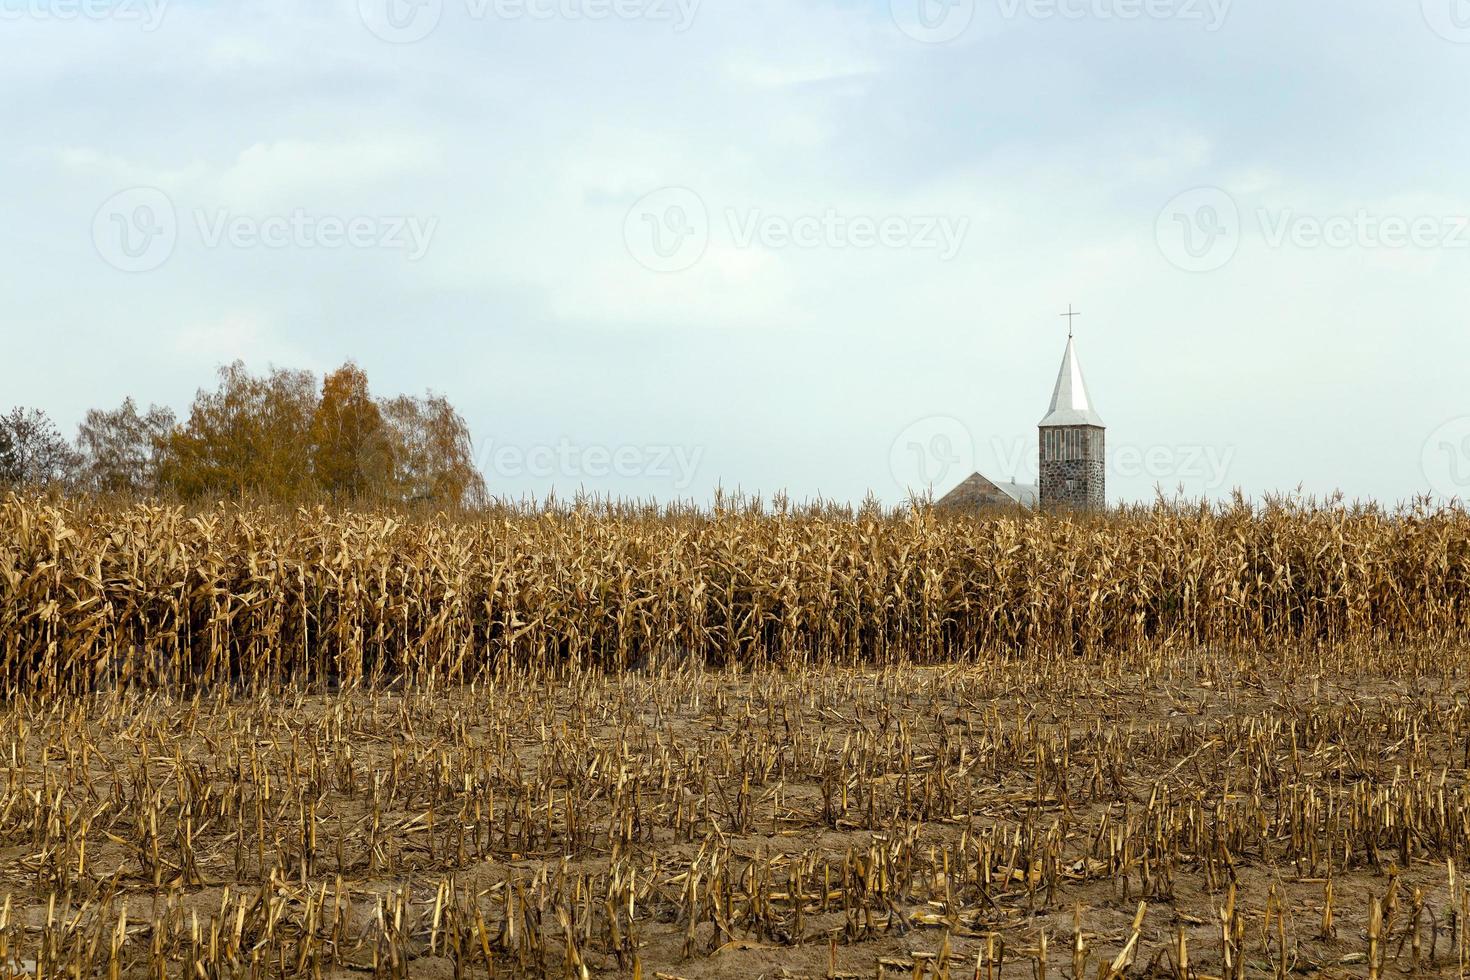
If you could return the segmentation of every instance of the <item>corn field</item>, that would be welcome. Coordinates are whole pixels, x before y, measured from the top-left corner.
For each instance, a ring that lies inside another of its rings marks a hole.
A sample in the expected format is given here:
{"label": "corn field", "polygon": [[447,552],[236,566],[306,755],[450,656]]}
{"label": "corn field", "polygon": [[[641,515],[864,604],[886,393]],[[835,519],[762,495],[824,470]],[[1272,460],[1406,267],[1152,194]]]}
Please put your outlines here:
{"label": "corn field", "polygon": [[1454,976],[1470,974],[1470,635],[1470,517],[1460,510],[1382,510],[1300,505],[1138,508],[1096,518],[722,505],[711,512],[617,506],[500,510],[469,517],[46,502],[11,497],[0,504],[0,978],[532,978],[931,980]]}
{"label": "corn field", "polygon": [[0,676],[6,691],[75,692],[115,686],[182,687],[221,682],[251,686],[469,680],[498,664],[582,665],[621,669],[669,658],[719,665],[936,661],[1056,651],[1087,653],[1165,642],[1184,646],[1442,641],[1464,636],[1470,623],[1470,515],[1458,510],[1391,513],[1312,507],[1150,508],[1096,520],[1001,517],[976,520],[921,511],[895,515],[726,509],[712,514],[586,508],[507,514],[471,521],[303,511],[286,515],[228,508],[198,513],[152,506],[83,510],[11,499],[0,504]]}

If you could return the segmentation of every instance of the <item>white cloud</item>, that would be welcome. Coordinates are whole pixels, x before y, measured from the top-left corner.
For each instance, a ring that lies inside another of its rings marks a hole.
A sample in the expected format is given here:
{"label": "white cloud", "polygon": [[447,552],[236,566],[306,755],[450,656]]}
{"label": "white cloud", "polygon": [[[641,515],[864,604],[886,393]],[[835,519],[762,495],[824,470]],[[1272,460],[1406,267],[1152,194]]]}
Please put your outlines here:
{"label": "white cloud", "polygon": [[391,179],[407,178],[417,182],[433,181],[442,163],[433,138],[419,136],[401,136],[328,140],[285,140],[253,144],[241,152],[234,162],[213,180],[214,189],[221,199],[238,206],[269,204],[299,205],[313,195],[357,192]]}
{"label": "white cloud", "polygon": [[177,362],[195,368],[203,378],[220,365],[241,360],[253,371],[261,371],[270,366],[317,369],[314,357],[303,347],[254,314],[230,311],[214,321],[188,323],[176,329],[172,337],[172,351]]}
{"label": "white cloud", "polygon": [[759,88],[787,88],[863,77],[877,73],[881,66],[871,59],[861,58],[849,53],[815,56],[800,60],[788,58],[779,60],[770,54],[743,54],[734,56],[729,62],[727,70],[733,81]]}

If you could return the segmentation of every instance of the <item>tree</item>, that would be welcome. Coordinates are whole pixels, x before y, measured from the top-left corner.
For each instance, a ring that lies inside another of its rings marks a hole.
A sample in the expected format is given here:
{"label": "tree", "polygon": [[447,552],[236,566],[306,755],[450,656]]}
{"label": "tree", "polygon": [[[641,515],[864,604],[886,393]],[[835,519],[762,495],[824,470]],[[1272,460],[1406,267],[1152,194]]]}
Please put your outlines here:
{"label": "tree", "polygon": [[316,407],[311,428],[313,473],[319,487],[335,500],[350,500],[374,497],[381,499],[388,492],[393,470],[392,447],[380,408],[370,395],[366,373],[349,361],[323,379],[321,398]]}
{"label": "tree", "polygon": [[256,494],[289,501],[308,497],[315,487],[310,464],[311,427],[317,404],[315,377],[310,372],[274,369],[261,378],[251,375],[240,360],[220,369],[218,387],[213,391],[199,390],[187,421],[168,436],[160,469],[162,482],[184,498],[222,494],[241,495]]}
{"label": "tree", "polygon": [[80,457],[42,410],[17,407],[0,417],[0,484],[36,488],[67,487],[76,483],[81,461]]}
{"label": "tree", "polygon": [[151,404],[146,414],[140,414],[133,398],[127,398],[119,408],[110,412],[97,409],[89,410],[78,432],[77,444],[84,457],[84,479],[90,489],[106,493],[145,494],[158,489],[160,458],[175,424],[173,411]]}
{"label": "tree", "polygon": [[399,499],[407,501],[431,501],[452,506],[473,506],[484,502],[487,492],[483,477],[474,463],[471,437],[465,421],[445,398],[431,392],[423,399],[403,396],[384,402],[382,407],[392,438],[395,483]]}
{"label": "tree", "polygon": [[0,425],[0,487],[7,487],[20,482],[20,475],[19,454],[7,426]]}
{"label": "tree", "polygon": [[257,377],[240,360],[219,369],[214,389],[200,388],[182,424],[168,408],[152,405],[144,413],[130,397],[114,410],[90,410],[78,429],[79,453],[60,435],[43,412],[18,408],[0,417],[0,486],[62,487],[134,495],[165,492],[186,500],[223,496],[254,497],[296,504],[326,494],[336,501],[428,502],[445,507],[475,506],[486,501],[486,485],[474,462],[470,434],[462,416],[440,395],[374,400],[365,373],[350,361],[318,382],[311,372],[273,368]]}

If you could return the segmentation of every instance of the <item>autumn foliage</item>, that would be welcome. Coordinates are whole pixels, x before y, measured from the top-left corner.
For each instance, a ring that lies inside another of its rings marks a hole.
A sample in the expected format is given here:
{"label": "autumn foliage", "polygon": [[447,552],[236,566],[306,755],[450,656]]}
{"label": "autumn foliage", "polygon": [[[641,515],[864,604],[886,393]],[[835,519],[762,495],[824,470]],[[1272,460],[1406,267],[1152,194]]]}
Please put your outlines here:
{"label": "autumn foliage", "polygon": [[318,382],[312,372],[277,368],[256,376],[238,362],[220,368],[215,388],[200,389],[182,422],[167,407],[151,406],[143,412],[130,397],[118,409],[88,411],[73,449],[41,412],[18,409],[0,418],[0,487],[64,490],[188,502],[223,500],[296,503],[368,504],[423,503],[450,508],[481,503],[487,490],[473,460],[471,438],[463,419],[442,396],[374,398],[364,371],[350,361]]}

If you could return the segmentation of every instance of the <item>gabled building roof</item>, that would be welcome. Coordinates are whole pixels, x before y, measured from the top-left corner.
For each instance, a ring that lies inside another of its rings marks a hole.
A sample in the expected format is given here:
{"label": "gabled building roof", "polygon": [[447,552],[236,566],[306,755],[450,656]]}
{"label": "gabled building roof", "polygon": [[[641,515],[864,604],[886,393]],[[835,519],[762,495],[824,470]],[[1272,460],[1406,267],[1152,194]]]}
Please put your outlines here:
{"label": "gabled building roof", "polygon": [[1007,482],[995,482],[977,472],[967,478],[937,502],[938,507],[948,509],[975,509],[1000,506],[1019,505],[1030,508],[1037,506],[1038,492],[1036,486]]}
{"label": "gabled building roof", "polygon": [[1039,491],[1037,485],[1028,485],[1011,482],[1000,482],[995,485],[1016,502],[1024,507],[1033,508],[1039,503]]}
{"label": "gabled building roof", "polygon": [[1088,426],[1105,427],[1103,421],[1094,408],[1076,355],[1074,340],[1069,337],[1048,413],[1038,425],[1042,427]]}

